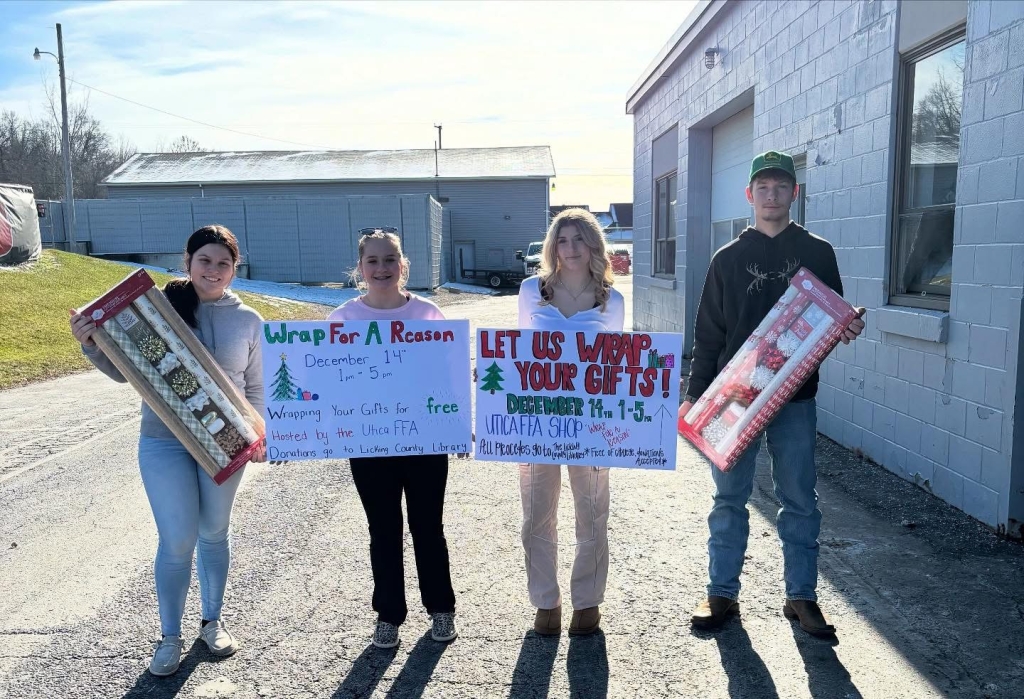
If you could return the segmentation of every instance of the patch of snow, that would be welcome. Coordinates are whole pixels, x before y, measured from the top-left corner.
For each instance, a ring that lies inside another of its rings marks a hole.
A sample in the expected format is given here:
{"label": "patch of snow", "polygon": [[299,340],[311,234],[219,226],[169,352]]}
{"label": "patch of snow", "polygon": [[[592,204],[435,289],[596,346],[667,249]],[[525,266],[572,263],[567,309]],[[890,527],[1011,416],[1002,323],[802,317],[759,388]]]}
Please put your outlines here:
{"label": "patch of snow", "polygon": [[499,292],[489,287],[452,282],[441,285],[441,288],[443,288],[464,293],[493,296],[498,295]]}
{"label": "patch of snow", "polygon": [[[271,297],[335,307],[359,295],[358,290],[350,287],[340,288],[313,286],[236,278],[231,285],[233,291],[243,291]],[[114,262],[134,268],[142,268],[152,271],[170,274],[181,277],[185,276],[183,272],[162,267],[119,261]]]}

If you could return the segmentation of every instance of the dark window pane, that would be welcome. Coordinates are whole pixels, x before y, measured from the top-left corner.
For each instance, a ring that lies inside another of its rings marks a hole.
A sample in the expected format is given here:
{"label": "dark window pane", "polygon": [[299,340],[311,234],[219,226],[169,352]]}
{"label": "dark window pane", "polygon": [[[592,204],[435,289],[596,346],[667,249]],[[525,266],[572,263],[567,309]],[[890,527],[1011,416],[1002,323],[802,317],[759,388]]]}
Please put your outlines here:
{"label": "dark window pane", "polygon": [[953,224],[954,217],[964,77],[965,43],[961,41],[905,66],[902,125],[900,140],[900,203],[894,250],[894,293],[949,299],[952,278]]}
{"label": "dark window pane", "polygon": [[661,179],[656,182],[655,191],[653,237],[653,248],[654,258],[652,266],[655,274],[674,276],[675,252],[675,189],[676,177],[672,175]]}
{"label": "dark window pane", "polygon": [[899,254],[903,264],[903,269],[899,282],[898,293],[922,294],[933,293],[948,295],[951,282],[953,239],[954,207],[950,206],[922,212],[914,212],[901,215],[899,223]]}

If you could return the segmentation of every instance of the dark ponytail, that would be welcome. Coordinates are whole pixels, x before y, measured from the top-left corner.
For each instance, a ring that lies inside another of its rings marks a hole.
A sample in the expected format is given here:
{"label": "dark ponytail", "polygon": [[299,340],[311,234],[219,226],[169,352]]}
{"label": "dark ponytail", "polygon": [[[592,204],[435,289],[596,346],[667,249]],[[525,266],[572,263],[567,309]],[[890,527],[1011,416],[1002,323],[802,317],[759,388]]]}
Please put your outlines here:
{"label": "dark ponytail", "polygon": [[[196,230],[189,238],[186,244],[185,268],[187,272],[192,255],[207,244],[221,244],[228,249],[236,266],[239,262],[240,252],[236,237],[229,229],[221,225],[209,225]],[[190,279],[174,279],[166,284],[163,290],[171,304],[186,323],[193,328],[197,327],[196,312],[199,305],[199,297]]]}

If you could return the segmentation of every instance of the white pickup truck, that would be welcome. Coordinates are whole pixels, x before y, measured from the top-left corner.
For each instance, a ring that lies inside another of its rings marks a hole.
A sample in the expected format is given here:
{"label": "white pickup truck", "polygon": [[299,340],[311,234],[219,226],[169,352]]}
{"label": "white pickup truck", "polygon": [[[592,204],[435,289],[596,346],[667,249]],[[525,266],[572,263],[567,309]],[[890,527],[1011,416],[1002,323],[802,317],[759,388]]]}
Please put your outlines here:
{"label": "white pickup truck", "polygon": [[524,255],[521,250],[517,252],[517,259],[521,259],[523,263],[524,272],[527,277],[534,275],[539,268],[543,246],[543,241],[538,241],[530,243]]}

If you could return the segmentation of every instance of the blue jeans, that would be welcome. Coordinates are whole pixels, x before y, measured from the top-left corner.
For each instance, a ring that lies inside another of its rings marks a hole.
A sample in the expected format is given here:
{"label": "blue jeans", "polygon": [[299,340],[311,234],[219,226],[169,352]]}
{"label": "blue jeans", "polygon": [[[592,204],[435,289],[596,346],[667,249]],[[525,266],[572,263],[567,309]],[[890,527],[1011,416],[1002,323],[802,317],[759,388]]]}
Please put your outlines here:
{"label": "blue jeans", "polygon": [[[816,402],[812,400],[788,403],[765,430],[764,436],[771,461],[774,491],[781,504],[777,517],[777,527],[783,550],[786,599],[816,600],[818,541],[821,513],[817,506],[815,455],[816,425]],[[756,461],[761,445],[760,436],[747,450],[731,470],[723,473],[715,466],[711,468],[716,489],[713,507],[709,516],[709,595],[737,599],[749,530],[747,503],[752,492]]]}
{"label": "blue jeans", "polygon": [[241,469],[218,487],[178,440],[140,436],[138,455],[141,476],[157,527],[159,542],[154,566],[161,630],[164,635],[180,635],[182,618],[191,577],[193,555],[198,546],[197,567],[201,596],[202,615],[205,620],[219,620],[230,562],[230,516],[235,495],[245,468]]}

